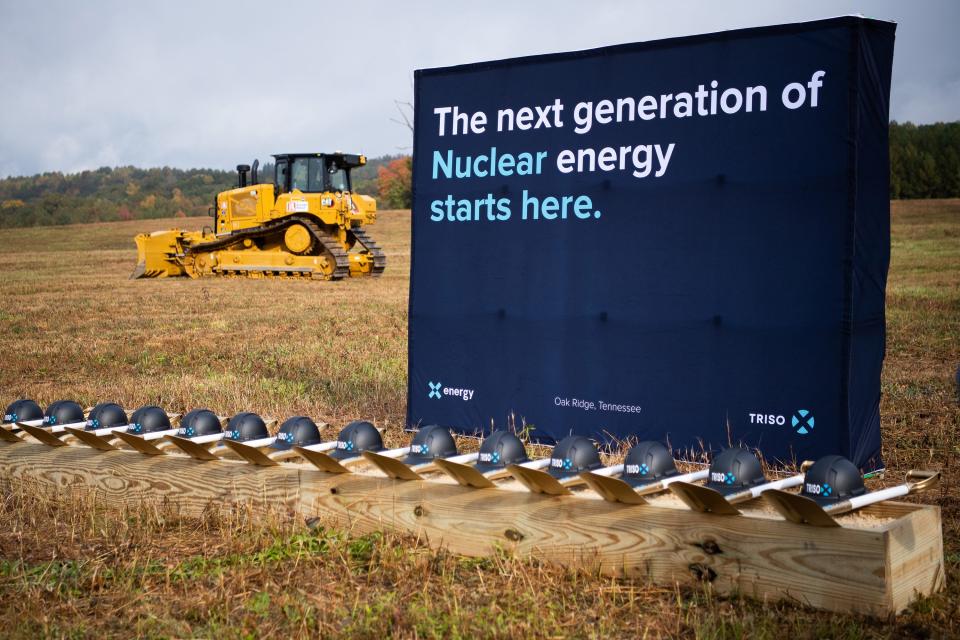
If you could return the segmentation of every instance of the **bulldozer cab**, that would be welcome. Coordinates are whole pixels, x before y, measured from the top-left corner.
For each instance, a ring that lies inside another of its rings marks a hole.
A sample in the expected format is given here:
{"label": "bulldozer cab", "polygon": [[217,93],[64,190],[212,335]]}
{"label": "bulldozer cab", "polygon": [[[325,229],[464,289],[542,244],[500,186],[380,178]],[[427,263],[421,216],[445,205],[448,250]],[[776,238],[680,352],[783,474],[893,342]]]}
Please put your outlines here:
{"label": "bulldozer cab", "polygon": [[277,195],[297,190],[306,193],[337,192],[351,192],[350,170],[355,167],[363,166],[366,162],[365,156],[335,153],[333,154],[284,154],[274,155],[275,163],[275,175],[274,184]]}

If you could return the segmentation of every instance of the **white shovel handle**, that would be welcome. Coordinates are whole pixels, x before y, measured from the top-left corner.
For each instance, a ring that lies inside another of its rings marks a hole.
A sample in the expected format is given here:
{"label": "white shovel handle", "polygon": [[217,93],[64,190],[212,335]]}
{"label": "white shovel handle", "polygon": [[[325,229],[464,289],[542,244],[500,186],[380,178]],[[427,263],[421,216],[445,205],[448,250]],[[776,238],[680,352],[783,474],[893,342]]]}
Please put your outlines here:
{"label": "white shovel handle", "polygon": [[766,483],[754,487],[749,490],[751,497],[755,498],[759,496],[764,492],[770,490],[781,490],[799,486],[803,483],[804,473],[779,480]]}
{"label": "white shovel handle", "polygon": [[124,425],[112,427],[108,427],[94,430],[90,432],[94,435],[100,436],[108,435],[116,431],[132,428],[134,425],[127,424],[129,425]]}
{"label": "white shovel handle", "polygon": [[551,458],[543,458],[541,459],[533,460],[523,463],[517,466],[526,468],[538,470],[549,466]]}
{"label": "white shovel handle", "polygon": [[847,501],[853,510],[878,502],[892,499],[907,495],[909,492],[909,487],[905,484],[896,486],[880,490],[851,498]]}
{"label": "white shovel handle", "polygon": [[476,461],[480,455],[476,452],[471,453],[463,454],[447,458],[444,458],[448,461],[453,463],[466,464]]}
{"label": "white shovel handle", "polygon": [[664,489],[675,482],[694,482],[708,478],[709,474],[709,468],[701,470],[666,478],[661,481],[661,485]]}
{"label": "white shovel handle", "polygon": [[268,438],[263,438],[246,441],[235,441],[241,444],[255,448],[263,447],[271,444],[276,441],[276,437],[266,437]]}
{"label": "white shovel handle", "polygon": [[311,445],[303,446],[302,449],[321,452],[336,449],[337,447],[337,441],[330,441]]}
{"label": "white shovel handle", "polygon": [[180,429],[169,429],[167,430],[157,431],[148,433],[141,436],[144,441],[149,441],[162,438],[168,435],[176,435]]}
{"label": "white shovel handle", "polygon": [[203,444],[212,442],[216,442],[224,439],[225,435],[224,433],[218,433],[214,434],[210,434],[202,436],[198,436],[190,438],[186,438],[193,442],[199,444]]}
{"label": "white shovel handle", "polygon": [[61,425],[56,425],[49,428],[48,431],[50,433],[59,433],[65,431],[65,429],[69,427],[72,428],[84,429],[91,424],[89,421],[82,421],[84,422],[69,423]]}
{"label": "white shovel handle", "polygon": [[617,475],[622,473],[624,469],[624,464],[612,465],[614,466],[605,467],[592,471],[593,474],[607,477]]}

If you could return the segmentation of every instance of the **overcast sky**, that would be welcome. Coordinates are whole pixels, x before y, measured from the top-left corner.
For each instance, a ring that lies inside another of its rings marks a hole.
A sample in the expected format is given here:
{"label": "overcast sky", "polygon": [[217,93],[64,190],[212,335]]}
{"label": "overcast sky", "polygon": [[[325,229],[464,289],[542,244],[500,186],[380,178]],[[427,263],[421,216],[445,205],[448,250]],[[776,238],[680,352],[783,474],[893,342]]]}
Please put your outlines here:
{"label": "overcast sky", "polygon": [[0,177],[121,165],[229,168],[275,152],[335,150],[354,151],[376,156],[410,149],[410,132],[390,119],[397,117],[394,99],[412,100],[412,69],[560,51],[857,13],[898,22],[890,117],[922,123],[960,119],[960,1],[762,2],[607,2],[600,0],[533,2],[487,0],[483,2],[277,1],[49,1],[0,0]]}

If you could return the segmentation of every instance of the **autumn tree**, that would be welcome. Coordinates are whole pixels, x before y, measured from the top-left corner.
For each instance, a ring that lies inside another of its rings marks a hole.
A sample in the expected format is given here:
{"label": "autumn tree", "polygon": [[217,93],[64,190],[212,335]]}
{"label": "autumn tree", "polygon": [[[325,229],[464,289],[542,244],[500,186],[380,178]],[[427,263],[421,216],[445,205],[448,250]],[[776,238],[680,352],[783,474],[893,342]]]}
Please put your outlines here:
{"label": "autumn tree", "polygon": [[412,203],[412,158],[408,155],[392,161],[385,166],[381,166],[378,171],[378,186],[381,205],[385,208],[410,208]]}

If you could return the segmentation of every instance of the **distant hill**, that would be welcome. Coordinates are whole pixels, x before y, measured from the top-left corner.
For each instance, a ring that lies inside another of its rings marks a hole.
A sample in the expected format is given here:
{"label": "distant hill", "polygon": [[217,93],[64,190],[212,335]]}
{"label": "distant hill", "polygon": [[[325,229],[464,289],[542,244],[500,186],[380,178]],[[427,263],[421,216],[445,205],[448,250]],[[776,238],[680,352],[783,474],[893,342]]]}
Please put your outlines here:
{"label": "distant hill", "polygon": [[[122,220],[206,215],[218,192],[231,188],[236,184],[236,173],[211,169],[175,169],[169,168],[141,169],[133,167],[104,168],[74,174],[48,173],[26,177],[0,179],[0,227],[21,227]],[[945,198],[960,197],[960,122],[920,125],[892,122],[890,126],[891,198]],[[397,155],[369,159],[368,165],[353,171],[354,191],[377,198],[383,208],[409,206],[409,161],[405,162],[406,172],[380,172],[382,168],[404,156]],[[272,164],[263,168],[272,172]],[[397,188],[402,182],[405,188]]]}
{"label": "distant hill", "polygon": [[[128,166],[115,168],[108,167],[72,174],[53,172],[31,176],[0,179],[0,228],[55,225],[109,221],[207,215],[217,193],[236,186],[236,172],[211,169],[181,169],[165,168],[142,169]],[[387,156],[368,160],[368,165],[353,171],[354,191],[379,198],[378,169],[400,156]],[[272,164],[263,168],[272,173]]]}

